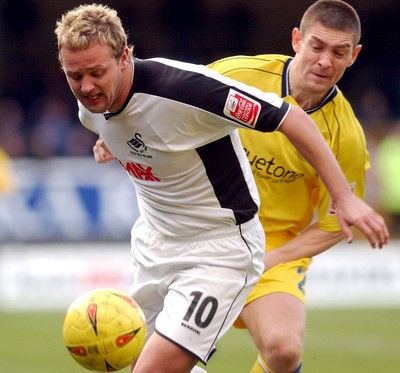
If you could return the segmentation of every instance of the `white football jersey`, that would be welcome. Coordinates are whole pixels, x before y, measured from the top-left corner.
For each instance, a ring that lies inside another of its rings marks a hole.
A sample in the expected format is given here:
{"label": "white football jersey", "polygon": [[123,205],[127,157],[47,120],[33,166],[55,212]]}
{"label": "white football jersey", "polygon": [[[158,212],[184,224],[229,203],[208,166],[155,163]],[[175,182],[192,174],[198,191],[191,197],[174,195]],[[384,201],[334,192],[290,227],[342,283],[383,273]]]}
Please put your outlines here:
{"label": "white football jersey", "polygon": [[134,59],[134,77],[131,92],[122,108],[116,113],[95,114],[90,112],[79,103],[79,117],[84,126],[98,134],[134,182],[141,214],[148,224],[163,234],[175,236],[186,236],[199,233],[204,230],[245,223],[254,217],[258,211],[259,199],[251,170],[236,129],[240,127],[259,130],[265,132],[277,130],[291,107],[275,94],[267,93],[222,76],[204,66],[157,58],[145,60]]}

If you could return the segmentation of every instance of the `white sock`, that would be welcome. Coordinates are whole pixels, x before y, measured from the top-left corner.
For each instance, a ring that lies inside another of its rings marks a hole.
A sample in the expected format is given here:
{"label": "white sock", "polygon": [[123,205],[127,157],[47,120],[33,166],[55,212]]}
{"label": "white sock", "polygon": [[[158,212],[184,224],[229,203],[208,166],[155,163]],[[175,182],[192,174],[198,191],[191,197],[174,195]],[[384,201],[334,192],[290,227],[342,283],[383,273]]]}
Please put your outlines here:
{"label": "white sock", "polygon": [[191,371],[191,373],[207,373],[206,371],[198,366],[194,366]]}

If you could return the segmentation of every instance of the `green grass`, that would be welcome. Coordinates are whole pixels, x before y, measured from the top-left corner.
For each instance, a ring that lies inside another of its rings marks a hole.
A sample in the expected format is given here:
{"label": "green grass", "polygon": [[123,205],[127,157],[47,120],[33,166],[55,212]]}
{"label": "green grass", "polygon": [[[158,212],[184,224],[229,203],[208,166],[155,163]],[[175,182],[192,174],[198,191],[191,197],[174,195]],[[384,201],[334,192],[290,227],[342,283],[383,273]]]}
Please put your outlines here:
{"label": "green grass", "polygon": [[[310,310],[308,324],[303,373],[400,373],[400,309],[341,309],[339,310]],[[88,371],[82,368],[71,358],[63,345],[61,330],[64,315],[57,313],[0,313],[0,373],[83,373]],[[207,366],[208,373],[248,373],[255,359],[256,353],[247,331],[232,329],[221,342],[216,353]],[[127,368],[120,373],[128,373]]]}
{"label": "green grass", "polygon": [[350,310],[320,311],[310,312],[304,362],[305,372],[315,373],[319,372],[328,373],[344,372],[349,373],[400,373],[400,309]]}

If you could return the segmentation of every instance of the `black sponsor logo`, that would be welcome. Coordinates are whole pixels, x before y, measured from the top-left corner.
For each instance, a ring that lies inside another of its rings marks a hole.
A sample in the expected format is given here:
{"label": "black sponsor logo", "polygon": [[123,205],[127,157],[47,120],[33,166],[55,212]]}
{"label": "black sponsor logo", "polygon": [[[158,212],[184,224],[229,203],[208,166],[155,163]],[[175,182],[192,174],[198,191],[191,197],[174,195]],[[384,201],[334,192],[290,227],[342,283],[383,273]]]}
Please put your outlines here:
{"label": "black sponsor logo", "polygon": [[131,149],[132,149],[131,154],[144,158],[152,158],[152,156],[147,154],[144,154],[147,152],[148,148],[147,146],[142,139],[142,135],[138,133],[135,133],[133,138],[127,142],[127,143]]}
{"label": "black sponsor logo", "polygon": [[252,154],[245,149],[246,154],[255,176],[265,179],[269,179],[273,182],[278,183],[291,183],[304,177],[304,173],[289,169],[282,166],[277,163],[275,157],[271,157],[270,159],[262,158]]}

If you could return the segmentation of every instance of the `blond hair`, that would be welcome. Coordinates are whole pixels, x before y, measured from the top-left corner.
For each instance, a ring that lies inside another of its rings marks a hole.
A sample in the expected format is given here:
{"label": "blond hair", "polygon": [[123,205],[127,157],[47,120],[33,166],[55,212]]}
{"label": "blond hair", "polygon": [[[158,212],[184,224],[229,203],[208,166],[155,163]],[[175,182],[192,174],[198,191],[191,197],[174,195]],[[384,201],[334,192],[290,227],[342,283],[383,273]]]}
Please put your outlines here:
{"label": "blond hair", "polygon": [[325,27],[332,29],[346,32],[350,32],[353,36],[354,45],[356,45],[360,42],[361,36],[361,26],[360,19],[356,11],[352,6],[345,2],[340,0],[320,0],[317,1],[307,9],[302,18],[300,25],[300,30],[304,36],[312,26],[318,23]]}
{"label": "blond hair", "polygon": [[101,4],[85,4],[76,7],[62,15],[61,19],[56,22],[55,32],[57,39],[60,63],[62,63],[60,51],[63,47],[76,51],[88,48],[94,42],[105,44],[110,46],[114,52],[115,57],[119,59],[127,45],[129,50],[130,57],[132,57],[133,51],[133,46],[128,46],[127,42],[127,35],[122,25],[121,19],[118,16],[117,11]]}

